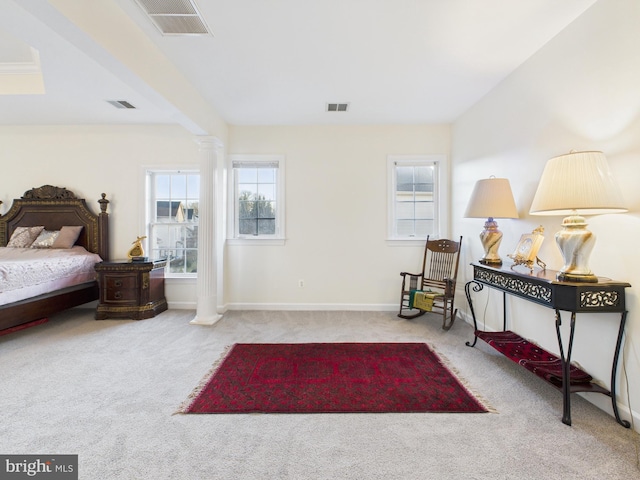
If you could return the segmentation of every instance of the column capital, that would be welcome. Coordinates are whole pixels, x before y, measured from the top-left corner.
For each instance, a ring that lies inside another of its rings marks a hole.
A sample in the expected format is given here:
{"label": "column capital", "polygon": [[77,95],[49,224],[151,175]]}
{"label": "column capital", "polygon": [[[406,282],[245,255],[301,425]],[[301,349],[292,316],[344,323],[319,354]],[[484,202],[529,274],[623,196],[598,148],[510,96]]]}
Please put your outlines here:
{"label": "column capital", "polygon": [[198,144],[201,149],[212,149],[222,147],[223,143],[218,137],[206,135],[200,136],[194,136],[194,141]]}

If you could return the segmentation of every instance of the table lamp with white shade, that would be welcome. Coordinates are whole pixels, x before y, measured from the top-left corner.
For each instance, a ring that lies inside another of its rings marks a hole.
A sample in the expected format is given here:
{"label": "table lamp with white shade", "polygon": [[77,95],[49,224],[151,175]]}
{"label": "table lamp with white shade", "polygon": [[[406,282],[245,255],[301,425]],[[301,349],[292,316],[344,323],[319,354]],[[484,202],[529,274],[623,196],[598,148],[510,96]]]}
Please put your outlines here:
{"label": "table lamp with white shade", "polygon": [[479,262],[486,265],[495,266],[502,266],[502,260],[498,253],[503,234],[498,228],[495,218],[518,218],[518,213],[510,185],[509,179],[491,177],[487,179],[478,180],[475,185],[465,213],[465,218],[486,218],[484,229],[479,235],[485,252]]}
{"label": "table lamp with white shade", "polygon": [[599,151],[573,152],[555,157],[548,161],[545,167],[529,212],[534,215],[568,215],[563,219],[562,228],[554,237],[564,259],[564,264],[557,276],[558,281],[596,283],[598,279],[589,268],[589,258],[595,243],[595,236],[588,229],[583,215],[627,212],[618,184],[610,171],[605,155]]}

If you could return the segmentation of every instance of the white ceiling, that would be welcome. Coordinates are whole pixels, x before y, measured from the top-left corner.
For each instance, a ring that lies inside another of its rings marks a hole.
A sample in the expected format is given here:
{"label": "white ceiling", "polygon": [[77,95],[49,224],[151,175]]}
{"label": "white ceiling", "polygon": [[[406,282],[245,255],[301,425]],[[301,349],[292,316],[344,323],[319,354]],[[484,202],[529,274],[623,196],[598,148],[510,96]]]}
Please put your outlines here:
{"label": "white ceiling", "polygon": [[[365,124],[447,123],[456,119],[597,0],[195,0],[213,36],[162,36],[133,0],[0,0],[0,63],[14,61],[17,53],[7,45],[23,42],[39,51],[46,95],[0,95],[0,124],[91,124],[174,123],[180,115],[189,115],[175,98],[170,98],[144,77],[153,61],[150,56],[137,58],[134,66],[107,44],[104,28],[111,26],[108,36],[117,39],[121,32],[137,29],[147,37],[149,47],[157,48],[227,123],[238,125]],[[326,113],[326,102],[349,102],[349,112]],[[105,100],[128,100],[137,110],[117,110]],[[109,18],[91,18],[91,5],[104,7],[92,11],[109,13]],[[79,10],[84,22],[67,12]]]}

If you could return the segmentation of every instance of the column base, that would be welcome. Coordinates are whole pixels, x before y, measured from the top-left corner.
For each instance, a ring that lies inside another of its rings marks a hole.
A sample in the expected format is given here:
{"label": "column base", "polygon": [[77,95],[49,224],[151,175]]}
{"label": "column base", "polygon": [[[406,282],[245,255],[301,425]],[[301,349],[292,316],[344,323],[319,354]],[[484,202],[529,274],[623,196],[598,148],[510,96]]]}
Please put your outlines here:
{"label": "column base", "polygon": [[204,325],[209,326],[213,325],[222,319],[222,315],[216,314],[215,315],[201,316],[203,315],[197,316],[189,322],[191,325]]}

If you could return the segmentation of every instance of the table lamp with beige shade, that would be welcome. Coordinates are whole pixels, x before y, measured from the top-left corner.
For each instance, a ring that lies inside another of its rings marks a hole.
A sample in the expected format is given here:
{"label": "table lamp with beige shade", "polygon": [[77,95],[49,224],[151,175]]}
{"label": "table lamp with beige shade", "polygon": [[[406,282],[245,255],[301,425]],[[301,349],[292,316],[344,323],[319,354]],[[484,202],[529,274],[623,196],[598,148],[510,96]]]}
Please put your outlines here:
{"label": "table lamp with beige shade", "polygon": [[557,275],[557,280],[568,282],[586,282],[595,283],[599,280],[589,267],[589,258],[595,244],[595,235],[586,228],[587,224],[582,215],[590,215],[627,212],[618,184],[610,171],[605,155],[599,151],[572,152],[552,158],[546,164],[530,209],[531,215],[566,215],[562,223],[562,230],[556,233],[555,238],[565,263]]}

